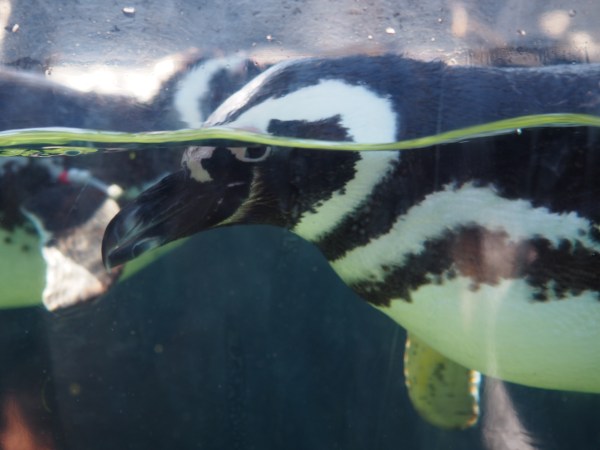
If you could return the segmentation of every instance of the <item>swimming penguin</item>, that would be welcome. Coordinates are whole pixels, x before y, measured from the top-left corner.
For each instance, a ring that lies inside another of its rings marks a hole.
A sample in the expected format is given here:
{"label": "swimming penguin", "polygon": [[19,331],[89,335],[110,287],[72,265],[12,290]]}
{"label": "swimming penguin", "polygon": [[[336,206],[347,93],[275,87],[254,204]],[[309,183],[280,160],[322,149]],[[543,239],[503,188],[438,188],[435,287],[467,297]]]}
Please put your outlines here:
{"label": "swimming penguin", "polygon": [[[553,389],[600,393],[600,208],[596,195],[600,188],[600,140],[596,130],[546,128],[408,151],[350,152],[247,145],[224,147],[189,146],[183,157],[181,170],[167,177],[122,209],[105,231],[102,251],[106,266],[115,267],[168,242],[211,228],[237,224],[266,224],[284,227],[316,245],[343,281],[368,302],[408,330],[410,337],[406,352],[407,377],[417,409],[434,423],[449,428],[469,427],[476,419],[478,372],[525,385]],[[555,66],[525,69],[451,66],[390,55],[297,60],[274,65],[229,98],[207,119],[206,126],[220,125],[282,136],[363,143],[383,143],[424,136],[501,119],[540,113],[575,113],[596,114],[600,113],[600,65]],[[457,405],[454,401],[457,383],[462,391]]]}
{"label": "swimming penguin", "polygon": [[[127,196],[146,187],[177,167],[181,153],[149,150],[143,157],[133,158],[127,153],[113,154],[110,159],[96,154],[78,158],[0,158],[0,308],[19,307],[44,303],[47,309],[53,311],[92,300],[105,292],[119,277],[121,270],[105,272],[99,249],[104,230]],[[165,83],[152,101],[144,103],[131,97],[79,92],[35,74],[0,68],[0,104],[10,110],[0,116],[0,130],[37,127],[80,127],[101,130],[136,132],[196,127],[228,96],[240,88],[260,70],[258,65],[245,57],[220,57],[216,55],[191,53],[179,62],[180,67]],[[125,272],[125,277],[142,266],[135,265]],[[154,257],[142,263],[147,265]]]}

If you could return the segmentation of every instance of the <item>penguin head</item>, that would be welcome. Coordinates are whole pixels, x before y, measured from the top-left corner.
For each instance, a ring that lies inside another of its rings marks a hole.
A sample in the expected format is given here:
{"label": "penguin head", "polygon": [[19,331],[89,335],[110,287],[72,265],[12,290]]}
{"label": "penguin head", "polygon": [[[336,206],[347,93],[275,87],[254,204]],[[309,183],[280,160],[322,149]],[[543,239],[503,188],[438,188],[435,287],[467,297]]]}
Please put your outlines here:
{"label": "penguin head", "polygon": [[110,267],[124,263],[151,249],[158,247],[166,243],[227,222],[231,217],[249,197],[253,176],[253,151],[240,148],[212,147],[190,147],[185,153],[182,163],[182,169],[166,177],[143,193],[131,204],[123,208],[107,227],[102,246],[103,261]]}
{"label": "penguin head", "polygon": [[234,129],[241,129],[266,134],[298,138],[367,143],[378,143],[393,142],[398,138],[401,121],[398,105],[395,106],[388,86],[382,86],[382,75],[378,70],[379,58],[354,57],[338,59],[310,59],[289,61],[275,65],[256,77],[222,103],[207,119],[204,126],[223,126]]}
{"label": "penguin head", "polygon": [[123,207],[107,227],[102,244],[102,257],[107,268],[120,265],[166,243],[212,228],[238,224],[266,224],[292,229],[302,218],[304,214],[332,196],[334,192],[342,190],[355,173],[354,166],[361,156],[356,152],[344,152],[261,146],[242,147],[190,147],[185,152],[181,170],[166,177],[143,193],[130,204]]}
{"label": "penguin head", "polygon": [[[153,248],[212,227],[241,223],[269,224],[291,228],[309,211],[345,187],[355,174],[355,165],[361,158],[359,153],[247,145],[227,147],[189,147],[183,156],[182,170],[165,178],[123,209],[108,226],[103,243],[103,257],[106,265],[110,267],[124,263]],[[264,72],[226,100],[206,121],[206,126],[223,126],[285,137],[356,142],[390,142],[397,138],[399,118],[389,98],[366,83],[359,83],[354,79],[342,76],[348,66],[317,60],[303,60],[276,65]]]}

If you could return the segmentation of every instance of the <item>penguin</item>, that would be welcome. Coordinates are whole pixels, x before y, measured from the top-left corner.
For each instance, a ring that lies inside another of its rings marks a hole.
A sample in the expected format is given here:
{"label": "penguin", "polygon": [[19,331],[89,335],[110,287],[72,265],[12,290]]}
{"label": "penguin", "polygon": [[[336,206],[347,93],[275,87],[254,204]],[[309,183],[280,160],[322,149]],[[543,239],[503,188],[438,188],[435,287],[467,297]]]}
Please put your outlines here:
{"label": "penguin", "polygon": [[[120,269],[107,272],[104,268],[99,250],[104,229],[128,196],[140,191],[177,167],[182,151],[149,150],[142,158],[130,153],[113,154],[109,159],[101,155],[91,155],[79,158],[45,158],[33,159],[13,157],[0,158],[0,308],[11,308],[43,304],[50,311],[59,311],[94,300],[103,294],[119,279],[129,276],[154,259],[156,255],[140,264],[129,265],[124,275]],[[0,102],[6,110],[0,117],[0,130],[39,127],[78,127],[99,130],[136,132],[176,129],[198,126],[225,98],[240,88],[261,71],[260,66],[245,56],[226,57],[210,53],[190,52],[173,57],[178,67],[151,101],[141,102],[132,97],[80,92],[50,80],[42,75],[5,68],[0,69]]]}
{"label": "penguin", "polygon": [[[211,228],[243,224],[262,224],[283,227],[317,246],[340,278],[362,298],[408,331],[405,367],[411,398],[422,415],[444,428],[465,428],[476,422],[479,373],[524,385],[560,390],[600,393],[600,208],[595,194],[600,190],[600,142],[597,130],[586,128],[541,128],[404,151],[359,152],[315,150],[239,143],[231,146],[188,146],[183,156],[181,169],[163,179],[122,209],[107,227],[101,248],[106,267],[116,267],[167,243]],[[222,103],[207,119],[204,126],[222,126],[287,137],[374,144],[427,136],[489,122],[531,114],[574,113],[599,115],[600,109],[600,65],[570,65],[527,68],[468,67],[412,60],[398,55],[358,55],[334,59],[312,58],[287,61],[267,69]],[[457,379],[462,391],[454,404]]]}

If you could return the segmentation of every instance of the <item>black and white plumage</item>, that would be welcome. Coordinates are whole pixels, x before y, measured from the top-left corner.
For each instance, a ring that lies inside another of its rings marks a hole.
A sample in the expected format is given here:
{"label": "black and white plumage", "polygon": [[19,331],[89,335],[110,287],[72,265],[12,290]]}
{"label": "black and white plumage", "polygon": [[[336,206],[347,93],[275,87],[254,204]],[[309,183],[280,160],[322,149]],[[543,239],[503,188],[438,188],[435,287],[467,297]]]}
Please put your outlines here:
{"label": "black and white plumage", "polygon": [[[361,296],[439,352],[462,365],[514,382],[553,389],[600,392],[600,281],[600,210],[597,200],[600,184],[599,138],[596,130],[578,129],[541,129],[417,150],[360,153],[259,147],[190,147],[184,155],[182,170],[166,178],[127,207],[108,226],[103,245],[104,260],[112,267],[167,242],[211,227],[245,223],[269,224],[285,227],[317,245],[342,279]],[[370,57],[360,56],[332,60],[314,59],[287,62],[270,68],[224,102],[205,123],[293,137],[372,143],[396,141],[527,114],[600,112],[600,66],[586,65],[520,69],[457,67],[413,61],[395,56]]]}
{"label": "black and white plumage", "polygon": [[[55,310],[94,299],[105,292],[118,278],[120,270],[107,272],[102,263],[99,249],[104,229],[112,217],[118,212],[120,199],[111,198],[110,187],[118,187],[124,191],[141,190],[177,167],[181,152],[148,151],[142,158],[132,158],[126,153],[114,154],[109,158],[99,155],[75,158],[30,159],[26,158],[0,158],[0,308],[33,305],[43,301],[48,309]],[[0,130],[37,127],[77,127],[101,130],[138,132],[195,127],[230,94],[241,87],[258,72],[257,65],[242,57],[220,57],[195,55],[187,55],[179,69],[162,87],[156,98],[148,102],[141,102],[132,97],[79,92],[35,74],[20,72],[5,68],[0,69]]]}

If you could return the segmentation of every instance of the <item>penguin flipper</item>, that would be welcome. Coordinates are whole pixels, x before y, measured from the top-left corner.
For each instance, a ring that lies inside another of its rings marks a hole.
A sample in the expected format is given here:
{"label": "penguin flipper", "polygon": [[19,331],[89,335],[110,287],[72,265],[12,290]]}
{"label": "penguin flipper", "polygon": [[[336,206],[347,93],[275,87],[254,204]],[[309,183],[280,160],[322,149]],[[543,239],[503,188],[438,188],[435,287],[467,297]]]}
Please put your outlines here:
{"label": "penguin flipper", "polygon": [[409,333],[406,342],[404,361],[405,379],[409,397],[416,411],[429,423],[442,429],[465,429],[471,427],[477,422],[479,414],[478,393],[480,374],[475,371],[464,367],[450,360],[432,348],[414,335]]}

